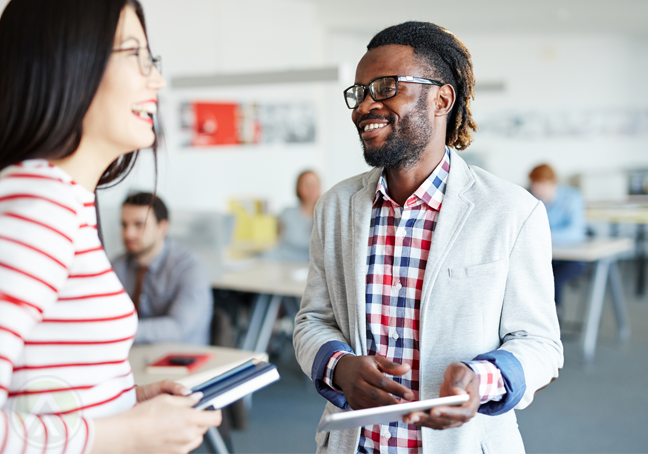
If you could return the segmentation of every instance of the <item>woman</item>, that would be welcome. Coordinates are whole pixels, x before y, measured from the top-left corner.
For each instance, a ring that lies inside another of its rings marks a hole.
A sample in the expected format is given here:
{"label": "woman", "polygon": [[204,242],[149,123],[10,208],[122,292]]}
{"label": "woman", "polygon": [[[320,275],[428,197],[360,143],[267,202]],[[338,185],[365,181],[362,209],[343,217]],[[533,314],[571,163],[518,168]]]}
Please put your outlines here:
{"label": "woman", "polygon": [[279,216],[279,225],[280,241],[277,248],[267,253],[266,257],[275,260],[289,262],[302,262],[307,263],[309,259],[309,252],[310,238],[313,227],[313,215],[315,206],[320,196],[320,182],[316,172],[307,169],[298,176],[296,184],[296,195],[300,202],[299,207],[286,208]]}
{"label": "woman", "polygon": [[0,239],[0,452],[122,452],[187,452],[199,445],[207,428],[220,424],[220,412],[195,411],[192,406],[200,399],[182,386],[169,381],[136,388],[127,358],[136,329],[138,315],[109,264],[98,237],[94,193],[97,186],[117,182],[126,175],[136,157],[135,151],[155,144],[154,119],[158,92],[165,84],[149,51],[142,9],[137,0],[11,0],[0,20]]}

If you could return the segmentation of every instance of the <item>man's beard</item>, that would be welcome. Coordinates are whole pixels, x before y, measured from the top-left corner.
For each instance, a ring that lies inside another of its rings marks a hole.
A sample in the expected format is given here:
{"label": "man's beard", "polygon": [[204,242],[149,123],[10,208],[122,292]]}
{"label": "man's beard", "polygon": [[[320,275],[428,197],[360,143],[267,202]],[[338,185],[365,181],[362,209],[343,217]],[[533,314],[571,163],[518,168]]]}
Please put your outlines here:
{"label": "man's beard", "polygon": [[145,247],[144,247],[137,251],[128,251],[128,252],[132,257],[139,258],[149,253],[154,249],[156,245],[155,241],[154,241],[149,245]]}
{"label": "man's beard", "polygon": [[420,96],[413,111],[402,118],[397,126],[394,122],[394,116],[381,117],[370,113],[361,119],[384,119],[388,121],[392,129],[381,146],[368,148],[361,139],[365,160],[368,165],[374,167],[382,167],[394,170],[413,168],[420,159],[432,135],[432,127],[429,116],[426,92]]}

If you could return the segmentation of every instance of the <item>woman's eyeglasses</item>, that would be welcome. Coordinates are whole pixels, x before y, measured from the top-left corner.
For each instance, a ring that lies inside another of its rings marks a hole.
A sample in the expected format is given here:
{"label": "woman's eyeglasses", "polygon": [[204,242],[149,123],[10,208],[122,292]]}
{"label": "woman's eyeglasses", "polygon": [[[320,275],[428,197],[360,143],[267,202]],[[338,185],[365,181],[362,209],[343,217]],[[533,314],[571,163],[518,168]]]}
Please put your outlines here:
{"label": "woman's eyeglasses", "polygon": [[439,81],[423,78],[407,76],[394,75],[396,76],[385,76],[373,80],[367,85],[356,84],[344,90],[345,101],[349,109],[355,109],[363,102],[366,96],[368,92],[374,101],[379,101],[388,99],[396,96],[398,92],[399,82],[406,82],[441,86],[446,85]]}
{"label": "woman's eyeglasses", "polygon": [[149,48],[133,47],[129,47],[131,48],[117,49],[113,50],[113,52],[132,52],[138,56],[138,60],[141,72],[145,76],[149,76],[151,73],[153,67],[158,68],[157,69],[160,74],[162,73],[161,60],[160,56],[153,57],[150,52]]}

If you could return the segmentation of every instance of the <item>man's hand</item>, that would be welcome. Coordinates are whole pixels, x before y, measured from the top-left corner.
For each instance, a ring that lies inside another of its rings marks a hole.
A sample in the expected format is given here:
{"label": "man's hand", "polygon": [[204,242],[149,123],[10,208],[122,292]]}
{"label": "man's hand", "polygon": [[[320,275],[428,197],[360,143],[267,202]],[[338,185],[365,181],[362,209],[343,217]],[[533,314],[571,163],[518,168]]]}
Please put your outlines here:
{"label": "man's hand", "polygon": [[343,392],[349,405],[355,410],[379,406],[395,404],[400,402],[392,395],[411,401],[414,397],[413,393],[407,388],[393,380],[386,377],[385,373],[394,376],[401,376],[410,371],[410,366],[406,364],[399,365],[379,356],[359,356],[347,355],[340,358],[334,370],[333,381]]}
{"label": "man's hand", "polygon": [[479,381],[477,376],[471,368],[460,362],[456,362],[449,365],[445,372],[443,382],[440,389],[440,397],[463,394],[469,394],[470,398],[466,403],[458,406],[440,406],[432,408],[429,412],[413,412],[405,416],[403,420],[405,423],[428,427],[439,430],[457,427],[459,427],[474,417],[480,405],[479,386]]}
{"label": "man's hand", "polygon": [[136,387],[136,394],[137,404],[153,398],[161,394],[166,394],[178,396],[186,396],[191,394],[191,390],[183,385],[169,380],[163,380],[163,381]]}

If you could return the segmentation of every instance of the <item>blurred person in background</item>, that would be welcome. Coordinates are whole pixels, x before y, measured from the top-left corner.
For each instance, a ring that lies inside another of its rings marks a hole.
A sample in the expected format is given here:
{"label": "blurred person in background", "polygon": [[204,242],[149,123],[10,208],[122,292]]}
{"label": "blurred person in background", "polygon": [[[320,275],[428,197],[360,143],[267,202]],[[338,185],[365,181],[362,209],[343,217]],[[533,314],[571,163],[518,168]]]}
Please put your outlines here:
{"label": "blurred person in background", "polygon": [[134,343],[179,342],[193,344],[209,345],[213,306],[213,299],[208,271],[195,254],[176,242],[166,237],[169,226],[169,213],[163,201],[151,193],[141,192],[130,196],[123,202],[121,217],[122,237],[126,253],[113,261],[113,268],[136,307],[139,321]]}
{"label": "blurred person in background", "polygon": [[187,452],[198,446],[208,428],[220,424],[221,412],[198,411],[192,408],[201,397],[179,384],[169,381],[136,387],[128,356],[138,324],[134,306],[112,269],[99,238],[95,192],[98,186],[118,183],[131,169],[139,150],[153,146],[155,154],[157,93],[166,84],[149,49],[142,7],[137,0],[11,0],[0,17],[0,408],[0,453],[156,453]]}
{"label": "blurred person in background", "polygon": [[277,248],[265,254],[266,258],[287,262],[304,263],[309,262],[309,251],[310,239],[313,227],[313,218],[314,208],[321,194],[320,181],[318,176],[313,170],[306,170],[299,175],[296,182],[296,195],[299,200],[299,206],[287,208],[279,215],[279,244]]}
{"label": "blurred person in background", "polygon": [[[554,170],[548,164],[541,164],[534,168],[529,175],[531,193],[545,204],[550,226],[552,242],[554,245],[579,243],[585,241],[587,232],[585,214],[585,207],[580,191],[575,188],[558,184]],[[555,300],[558,307],[562,303],[564,287],[566,283],[578,277],[583,271],[585,264],[581,262],[557,260],[552,260],[552,266],[554,275],[555,293]]]}

